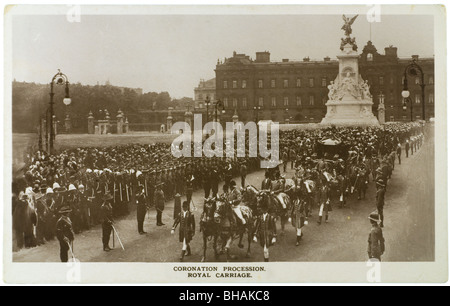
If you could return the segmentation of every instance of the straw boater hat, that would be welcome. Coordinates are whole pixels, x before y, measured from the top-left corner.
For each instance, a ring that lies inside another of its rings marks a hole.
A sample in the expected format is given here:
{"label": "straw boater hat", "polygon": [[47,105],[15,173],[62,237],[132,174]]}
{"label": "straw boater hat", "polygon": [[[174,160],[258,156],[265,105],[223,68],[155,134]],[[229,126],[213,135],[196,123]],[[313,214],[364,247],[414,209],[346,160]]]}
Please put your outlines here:
{"label": "straw boater hat", "polygon": [[375,211],[371,213],[368,218],[373,221],[377,222],[377,223],[381,222],[380,216],[379,215],[377,211]]}
{"label": "straw boater hat", "polygon": [[57,192],[61,192],[66,190],[66,188],[64,187],[60,187],[60,186],[56,181],[53,185],[53,191]]}

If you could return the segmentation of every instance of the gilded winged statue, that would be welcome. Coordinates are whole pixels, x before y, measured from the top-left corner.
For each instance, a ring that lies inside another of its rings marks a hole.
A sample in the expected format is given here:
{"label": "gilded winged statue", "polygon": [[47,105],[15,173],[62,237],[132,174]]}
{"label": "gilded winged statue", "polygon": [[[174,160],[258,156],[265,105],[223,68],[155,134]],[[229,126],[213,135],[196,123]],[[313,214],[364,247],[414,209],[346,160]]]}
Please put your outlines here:
{"label": "gilded winged statue", "polygon": [[352,32],[351,26],[355,20],[358,16],[359,15],[355,15],[355,16],[351,18],[347,18],[344,14],[343,16],[343,19],[345,23],[342,27],[341,29],[344,30],[346,36],[349,36]]}

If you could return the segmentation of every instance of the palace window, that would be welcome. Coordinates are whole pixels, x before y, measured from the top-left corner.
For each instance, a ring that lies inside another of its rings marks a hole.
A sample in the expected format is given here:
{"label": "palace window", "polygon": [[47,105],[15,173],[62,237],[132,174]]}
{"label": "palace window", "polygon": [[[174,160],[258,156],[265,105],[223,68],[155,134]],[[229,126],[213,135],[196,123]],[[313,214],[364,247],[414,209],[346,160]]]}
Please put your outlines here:
{"label": "palace window", "polygon": [[421,102],[421,98],[419,94],[416,94],[415,97],[415,102],[416,104],[420,104]]}
{"label": "palace window", "polygon": [[274,88],[276,87],[276,81],[277,80],[273,79],[271,81],[271,87]]}
{"label": "palace window", "polygon": [[283,82],[283,86],[284,88],[288,88],[289,84],[289,80],[288,79],[284,79]]}
{"label": "palace window", "polygon": [[271,100],[271,105],[272,107],[276,107],[276,97],[272,97]]}
{"label": "palace window", "polygon": [[419,84],[418,85],[420,84],[420,79],[421,78],[417,77],[415,79],[415,84]]}
{"label": "palace window", "polygon": [[379,85],[382,86],[384,85],[384,77],[380,76],[379,79]]}
{"label": "palace window", "polygon": [[301,106],[301,97],[299,96],[296,97],[296,102],[297,106]]}
{"label": "palace window", "polygon": [[228,82],[227,81],[223,81],[223,88],[226,89],[228,88]]}
{"label": "palace window", "polygon": [[314,78],[310,78],[309,81],[309,87],[314,87]]}
{"label": "palace window", "polygon": [[246,87],[247,83],[246,80],[242,80],[242,88],[246,88],[247,86]]}
{"label": "palace window", "polygon": [[327,85],[327,79],[326,78],[322,78],[322,87],[326,87]]}
{"label": "palace window", "polygon": [[301,87],[301,79],[299,78],[297,78],[296,83],[296,87]]}
{"label": "palace window", "polygon": [[314,95],[310,95],[309,98],[309,103],[310,105],[314,105]]}
{"label": "palace window", "polygon": [[228,98],[225,97],[223,100],[224,106],[226,108],[228,108]]}
{"label": "palace window", "polygon": [[430,84],[434,84],[434,77],[433,76],[429,76],[428,83]]}
{"label": "palace window", "polygon": [[429,93],[428,100],[429,103],[434,103],[434,93]]}
{"label": "palace window", "polygon": [[263,80],[258,80],[258,88],[263,88]]}
{"label": "palace window", "polygon": [[233,104],[233,108],[236,108],[237,106],[237,99],[235,98],[234,97],[232,101]]}
{"label": "palace window", "polygon": [[234,79],[232,85],[233,83],[232,87],[233,85],[233,88],[237,88],[237,81],[235,80]]}
{"label": "palace window", "polygon": [[263,97],[259,97],[258,102],[259,106],[262,107],[264,106],[264,98]]}
{"label": "palace window", "polygon": [[373,61],[373,54],[372,53],[368,53],[367,56],[366,60],[367,58],[367,61]]}
{"label": "palace window", "polygon": [[284,106],[289,106],[289,98],[288,97],[284,97]]}

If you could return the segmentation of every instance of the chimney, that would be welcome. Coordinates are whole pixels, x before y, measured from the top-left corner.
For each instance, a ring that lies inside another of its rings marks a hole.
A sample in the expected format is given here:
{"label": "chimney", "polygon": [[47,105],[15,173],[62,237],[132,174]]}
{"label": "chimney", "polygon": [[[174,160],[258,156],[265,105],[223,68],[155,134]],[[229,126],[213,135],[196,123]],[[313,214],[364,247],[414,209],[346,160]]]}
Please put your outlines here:
{"label": "chimney", "polygon": [[289,59],[282,59],[282,62],[289,62]]}
{"label": "chimney", "polygon": [[256,58],[255,62],[260,63],[266,63],[270,62],[270,52],[266,51],[262,52],[256,52]]}
{"label": "chimney", "polygon": [[330,61],[330,56],[329,58],[328,56],[324,58],[325,63],[326,62]]}
{"label": "chimney", "polygon": [[412,59],[415,61],[418,61],[419,57],[419,55],[412,55]]}
{"label": "chimney", "polygon": [[310,60],[310,58],[308,57],[304,57],[303,60],[305,62],[309,62]]}

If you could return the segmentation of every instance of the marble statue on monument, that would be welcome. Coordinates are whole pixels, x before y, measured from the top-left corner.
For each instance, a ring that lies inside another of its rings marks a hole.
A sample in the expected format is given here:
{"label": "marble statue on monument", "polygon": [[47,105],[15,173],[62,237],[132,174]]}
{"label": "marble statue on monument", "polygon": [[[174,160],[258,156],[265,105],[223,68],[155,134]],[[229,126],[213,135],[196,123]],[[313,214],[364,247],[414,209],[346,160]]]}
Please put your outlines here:
{"label": "marble statue on monument", "polygon": [[373,103],[369,85],[366,79],[364,81],[359,73],[357,46],[354,38],[349,37],[352,32],[351,26],[358,15],[348,19],[344,14],[343,18],[345,23],[342,27],[345,33],[345,38],[341,38],[341,52],[337,57],[339,60],[339,72],[335,80],[330,82],[328,86],[329,94],[328,92],[327,113],[320,124],[325,125],[379,125],[379,122],[372,112],[372,107]]}

